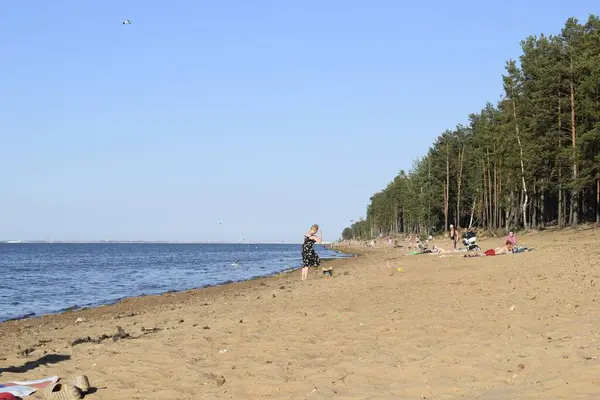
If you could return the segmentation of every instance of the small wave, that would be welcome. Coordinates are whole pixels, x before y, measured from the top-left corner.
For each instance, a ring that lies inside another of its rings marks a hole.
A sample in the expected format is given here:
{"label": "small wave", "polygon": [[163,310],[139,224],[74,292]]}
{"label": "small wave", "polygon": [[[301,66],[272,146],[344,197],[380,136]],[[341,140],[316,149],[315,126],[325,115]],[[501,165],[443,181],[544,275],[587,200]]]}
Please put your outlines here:
{"label": "small wave", "polygon": [[82,307],[78,305],[74,305],[72,306],[66,307],[59,310],[58,312],[70,312],[83,309],[82,308]]}
{"label": "small wave", "polygon": [[6,319],[5,321],[16,321],[25,319],[30,318],[36,316],[36,314],[32,312],[30,313],[29,313],[14,317]]}

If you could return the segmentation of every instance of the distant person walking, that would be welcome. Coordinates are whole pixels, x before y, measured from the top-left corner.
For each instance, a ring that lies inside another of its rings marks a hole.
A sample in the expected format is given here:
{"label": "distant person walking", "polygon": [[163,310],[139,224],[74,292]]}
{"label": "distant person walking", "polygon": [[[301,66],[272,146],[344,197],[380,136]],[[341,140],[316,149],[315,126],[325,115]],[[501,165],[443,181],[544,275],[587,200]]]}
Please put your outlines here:
{"label": "distant person walking", "polygon": [[453,243],[453,247],[455,251],[456,249],[456,248],[458,240],[458,231],[451,223],[450,227],[450,231],[449,236]]}
{"label": "distant person walking", "polygon": [[[303,264],[302,269],[302,275],[301,280],[307,279],[309,267],[316,267],[320,265],[320,260],[318,255],[315,251],[313,247],[315,243],[322,243],[322,232],[317,224],[313,224],[304,237],[304,241],[302,247],[302,260]],[[317,232],[319,232],[319,237],[316,236]]]}

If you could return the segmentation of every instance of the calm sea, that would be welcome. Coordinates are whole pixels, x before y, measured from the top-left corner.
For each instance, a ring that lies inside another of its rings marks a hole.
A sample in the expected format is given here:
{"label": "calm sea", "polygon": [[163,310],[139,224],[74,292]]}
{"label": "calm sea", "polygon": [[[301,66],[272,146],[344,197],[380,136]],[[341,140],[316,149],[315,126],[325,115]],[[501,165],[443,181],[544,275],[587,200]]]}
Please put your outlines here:
{"label": "calm sea", "polygon": [[[284,244],[51,244],[0,244],[0,321],[59,312],[74,308],[81,308],[106,304],[128,297],[178,291],[271,275],[300,266],[300,245]],[[316,250],[322,258],[339,258],[345,256],[317,245]]]}

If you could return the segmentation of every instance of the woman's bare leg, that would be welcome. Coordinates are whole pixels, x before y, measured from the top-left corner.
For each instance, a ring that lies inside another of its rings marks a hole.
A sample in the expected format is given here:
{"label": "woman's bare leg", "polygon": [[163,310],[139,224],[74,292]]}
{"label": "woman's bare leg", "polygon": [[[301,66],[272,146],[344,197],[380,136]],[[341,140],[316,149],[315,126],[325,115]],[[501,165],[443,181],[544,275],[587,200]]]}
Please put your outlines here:
{"label": "woman's bare leg", "polygon": [[302,270],[302,275],[301,280],[303,280],[307,279],[308,275],[308,269],[310,268],[306,267],[303,267]]}

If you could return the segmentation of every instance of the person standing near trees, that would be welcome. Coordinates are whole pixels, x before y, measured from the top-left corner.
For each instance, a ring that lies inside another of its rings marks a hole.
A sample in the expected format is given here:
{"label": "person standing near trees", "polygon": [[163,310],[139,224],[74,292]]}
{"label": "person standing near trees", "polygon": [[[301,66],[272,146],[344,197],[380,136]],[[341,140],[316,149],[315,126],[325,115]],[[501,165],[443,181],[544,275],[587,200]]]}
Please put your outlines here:
{"label": "person standing near trees", "polygon": [[[322,232],[317,224],[314,224],[305,235],[303,244],[302,249],[302,263],[303,261],[301,281],[307,279],[309,267],[316,267],[320,265],[320,260],[318,255],[312,246],[316,243],[322,243]],[[319,237],[316,236],[317,232],[319,232]]]}
{"label": "person standing near trees", "polygon": [[450,227],[450,231],[449,236],[453,243],[453,249],[456,250],[457,243],[459,234],[457,229],[455,228],[453,224],[451,224]]}

